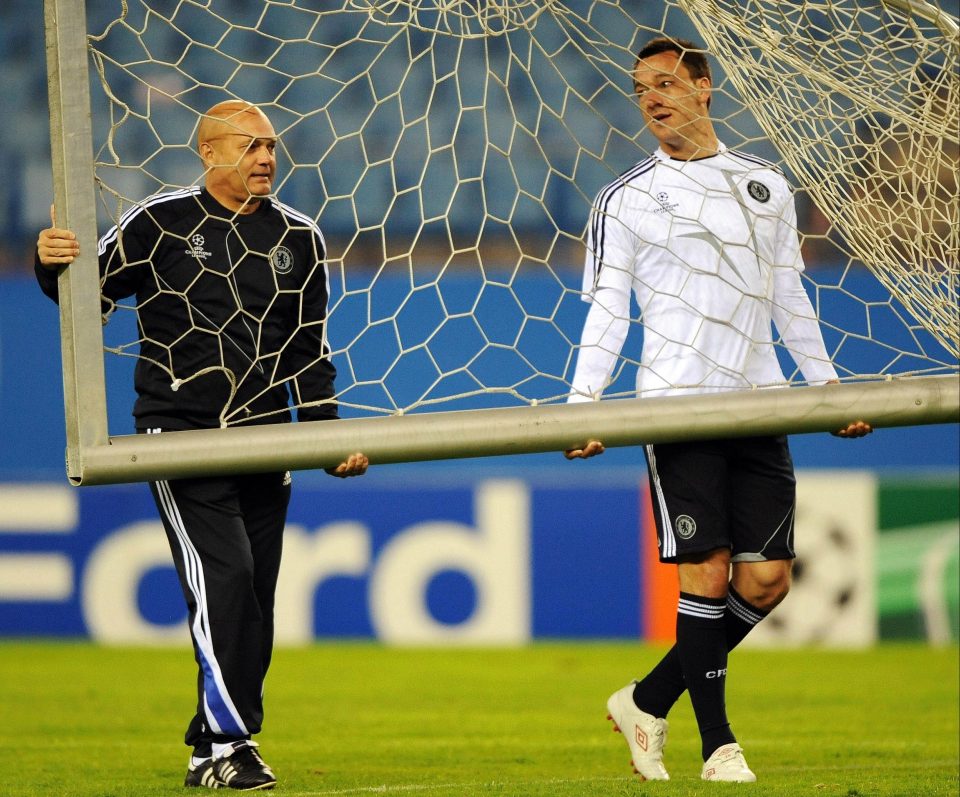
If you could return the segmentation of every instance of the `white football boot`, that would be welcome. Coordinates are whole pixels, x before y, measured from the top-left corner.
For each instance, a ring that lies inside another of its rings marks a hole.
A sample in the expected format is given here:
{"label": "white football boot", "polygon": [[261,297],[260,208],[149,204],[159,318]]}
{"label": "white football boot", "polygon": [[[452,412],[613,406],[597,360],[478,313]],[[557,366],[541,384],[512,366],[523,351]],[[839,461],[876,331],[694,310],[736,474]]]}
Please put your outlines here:
{"label": "white football boot", "polygon": [[715,781],[749,783],[756,782],[756,776],[749,768],[744,758],[742,749],[737,743],[729,743],[718,748],[705,762],[702,769],[701,778],[706,781]]}
{"label": "white football boot", "polygon": [[634,770],[643,780],[669,780],[669,775],[663,764],[663,751],[667,738],[668,724],[666,720],[641,711],[633,702],[634,682],[611,695],[607,702],[608,718],[613,721],[615,731],[622,733],[627,742],[631,753]]}

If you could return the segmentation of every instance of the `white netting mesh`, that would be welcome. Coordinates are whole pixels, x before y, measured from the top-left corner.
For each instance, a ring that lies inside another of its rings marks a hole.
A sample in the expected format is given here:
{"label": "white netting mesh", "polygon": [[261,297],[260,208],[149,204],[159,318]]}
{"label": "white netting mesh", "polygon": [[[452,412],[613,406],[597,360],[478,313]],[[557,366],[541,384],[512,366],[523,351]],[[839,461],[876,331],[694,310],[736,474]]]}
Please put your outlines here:
{"label": "white netting mesh", "polygon": [[727,66],[730,77],[801,184],[842,233],[853,256],[867,265],[880,280],[954,355],[958,355],[958,266],[960,255],[957,170],[960,165],[960,44],[955,33],[946,37],[935,23],[890,4],[815,2],[788,4],[758,0],[725,3],[714,0],[686,0],[685,5],[707,44]]}
{"label": "white netting mesh", "polygon": [[[331,288],[328,330],[343,415],[562,401],[568,393],[584,311],[578,295],[587,217],[597,190],[656,146],[644,134],[630,79],[635,53],[650,37],[666,34],[705,40],[717,57],[713,110],[722,141],[779,163],[796,182],[809,290],[823,321],[829,350],[843,378],[957,371],[957,55],[935,26],[877,3],[825,2],[794,4],[673,0],[664,3],[398,0],[344,0],[336,6],[299,0],[129,0],[89,8],[92,54],[103,96],[95,96],[94,123],[104,226],[149,195],[199,183],[203,174],[193,146],[200,114],[216,102],[238,97],[262,106],[280,135],[277,192],[280,199],[317,221],[326,238]],[[639,346],[628,338],[610,394],[630,393]],[[139,340],[123,328],[107,337],[110,350],[136,356]]]}

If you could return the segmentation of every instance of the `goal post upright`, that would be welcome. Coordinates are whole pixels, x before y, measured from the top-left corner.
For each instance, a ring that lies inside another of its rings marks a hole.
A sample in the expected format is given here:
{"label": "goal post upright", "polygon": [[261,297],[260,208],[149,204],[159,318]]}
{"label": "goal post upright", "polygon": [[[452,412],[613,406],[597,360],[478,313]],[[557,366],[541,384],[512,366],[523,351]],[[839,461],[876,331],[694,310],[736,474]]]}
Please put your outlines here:
{"label": "goal post upright", "polygon": [[44,7],[53,181],[57,226],[75,231],[81,246],[81,253],[71,266],[62,270],[58,278],[67,448],[67,474],[72,480],[80,477],[85,452],[108,444],[108,437],[102,327],[98,267],[91,109],[88,75],[88,56],[84,0],[44,0]]}

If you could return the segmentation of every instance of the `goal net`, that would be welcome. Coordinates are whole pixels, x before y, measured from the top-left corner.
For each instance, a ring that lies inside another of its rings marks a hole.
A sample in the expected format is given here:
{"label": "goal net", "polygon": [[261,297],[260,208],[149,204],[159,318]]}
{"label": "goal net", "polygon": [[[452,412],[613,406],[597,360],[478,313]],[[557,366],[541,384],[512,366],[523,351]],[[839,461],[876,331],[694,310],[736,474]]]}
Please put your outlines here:
{"label": "goal net", "polygon": [[[636,52],[653,36],[684,37],[703,43],[714,61],[712,115],[723,143],[777,164],[795,186],[805,283],[845,390],[860,384],[930,377],[954,380],[958,372],[958,79],[956,22],[934,3],[831,0],[786,4],[751,0],[668,0],[654,4],[602,0],[349,0],[320,4],[303,0],[117,0],[86,8],[87,47],[92,67],[92,135],[99,235],[135,209],[149,213],[149,197],[203,184],[195,142],[203,111],[226,99],[242,99],[262,107],[279,134],[276,196],[323,231],[329,296],[325,336],[337,373],[336,396],[342,417],[368,419],[494,409],[559,410],[569,393],[585,311],[580,290],[588,219],[596,192],[654,149],[633,95],[632,70]],[[266,319],[235,303],[215,325],[198,311],[176,340],[146,341],[134,322],[138,306],[154,298],[144,294],[118,303],[103,331],[108,362],[135,362],[148,342],[172,387],[197,376],[177,370],[176,347],[183,339],[220,331],[215,350],[230,350],[230,319],[241,318],[256,340]],[[604,398],[631,398],[643,331],[636,313]],[[225,428],[250,417],[256,396],[235,388],[219,417]],[[381,423],[351,426],[342,443],[371,451],[391,428]],[[236,386],[277,352],[255,351],[240,368],[224,359],[217,365]],[[951,399],[923,415],[892,414],[877,425],[952,420]],[[462,440],[466,453],[509,453],[521,448],[484,449],[492,416],[473,428],[474,444]],[[802,384],[800,373],[775,336],[787,384]],[[564,436],[584,429],[584,408],[568,408]],[[781,408],[768,411],[783,431],[804,431]],[[625,443],[671,434],[649,428],[629,431]],[[851,392],[832,409],[870,408]],[[735,433],[738,422],[729,413],[712,434]],[[250,446],[234,445],[229,456],[249,463]],[[189,306],[190,291],[161,286],[157,292],[173,291]],[[124,465],[110,479],[141,478]],[[837,412],[815,422],[830,429]],[[437,456],[453,456],[456,439]]]}
{"label": "goal net", "polygon": [[865,264],[898,301],[954,356],[958,355],[957,265],[960,242],[958,219],[958,168],[960,161],[960,81],[957,74],[960,43],[956,22],[926,3],[783,3],[758,0],[736,3],[709,0],[684,0],[699,33],[726,66],[730,79],[783,159],[784,164],[837,229],[854,261]]}

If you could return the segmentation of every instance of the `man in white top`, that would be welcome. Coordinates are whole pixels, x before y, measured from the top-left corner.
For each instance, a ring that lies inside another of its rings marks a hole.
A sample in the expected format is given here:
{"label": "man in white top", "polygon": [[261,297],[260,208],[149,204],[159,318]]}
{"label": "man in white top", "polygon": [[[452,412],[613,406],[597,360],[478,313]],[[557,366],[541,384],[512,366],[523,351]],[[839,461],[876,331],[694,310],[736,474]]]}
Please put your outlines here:
{"label": "man in white top", "polygon": [[[781,173],[764,160],[727,149],[718,139],[709,115],[712,81],[708,60],[691,42],[660,37],[649,42],[638,54],[632,74],[644,121],[659,143],[660,149],[605,187],[596,198],[588,235],[583,297],[591,303],[583,332],[569,402],[596,400],[607,385],[629,330],[631,294],[636,297],[644,332],[636,388],[641,397],[715,392],[787,385],[774,349],[772,323],[808,383],[820,384],[838,379],[800,276],[803,269],[792,190]],[[725,715],[727,653],[785,597],[790,585],[796,479],[785,436],[649,445],[646,449],[661,560],[678,565],[680,589],[676,644],[645,678],[616,691],[607,702],[610,717],[628,741],[635,769],[643,779],[668,780],[663,758],[668,710],[688,689],[702,739],[703,780],[755,782]],[[593,457],[605,449],[595,439],[582,448],[564,452],[568,459]],[[872,431],[869,424],[857,420],[834,434],[857,438]]]}

